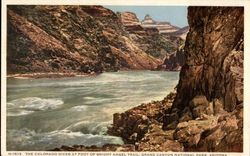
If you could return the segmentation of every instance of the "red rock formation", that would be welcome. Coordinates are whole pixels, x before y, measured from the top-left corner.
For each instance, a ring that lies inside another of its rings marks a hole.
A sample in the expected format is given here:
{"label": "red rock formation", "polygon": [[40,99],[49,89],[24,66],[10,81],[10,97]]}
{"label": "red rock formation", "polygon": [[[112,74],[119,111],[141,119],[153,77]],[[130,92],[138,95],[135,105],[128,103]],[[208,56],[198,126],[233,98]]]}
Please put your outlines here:
{"label": "red rock formation", "polygon": [[121,23],[122,21],[123,25],[127,26],[134,25],[140,25],[140,22],[135,13],[131,12],[123,12],[120,14],[121,18]]}

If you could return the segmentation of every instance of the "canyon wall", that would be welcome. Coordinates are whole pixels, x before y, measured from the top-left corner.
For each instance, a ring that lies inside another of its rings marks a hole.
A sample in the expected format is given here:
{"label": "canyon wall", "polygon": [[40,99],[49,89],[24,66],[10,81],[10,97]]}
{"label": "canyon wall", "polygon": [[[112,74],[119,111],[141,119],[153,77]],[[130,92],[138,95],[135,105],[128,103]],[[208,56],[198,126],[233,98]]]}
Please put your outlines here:
{"label": "canyon wall", "polygon": [[8,26],[7,45],[7,69],[8,73],[47,72],[78,72],[87,73],[107,71],[116,71],[120,69],[153,69],[160,64],[159,60],[149,55],[142,49],[136,45],[125,30],[118,16],[110,10],[100,6],[33,6],[29,5],[25,6],[17,6],[9,5],[7,13]]}

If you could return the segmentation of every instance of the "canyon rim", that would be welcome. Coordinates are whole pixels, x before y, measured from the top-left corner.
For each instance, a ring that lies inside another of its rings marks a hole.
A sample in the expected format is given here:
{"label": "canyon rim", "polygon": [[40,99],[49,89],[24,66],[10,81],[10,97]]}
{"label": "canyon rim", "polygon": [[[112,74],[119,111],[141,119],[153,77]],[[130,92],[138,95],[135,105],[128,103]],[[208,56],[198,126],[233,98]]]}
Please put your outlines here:
{"label": "canyon rim", "polygon": [[[6,15],[7,19],[6,69],[7,80],[6,89],[7,93],[6,112],[6,151],[86,151],[145,152],[230,152],[243,153],[244,127],[244,49],[244,7],[204,6],[179,6],[179,13],[183,11],[182,18],[184,24],[177,24],[173,18],[165,19],[159,18],[144,6],[116,6],[94,5],[7,5]],[[150,6],[161,14],[166,13],[171,6],[166,6],[165,12],[158,6]],[[177,17],[178,11],[175,11]]]}

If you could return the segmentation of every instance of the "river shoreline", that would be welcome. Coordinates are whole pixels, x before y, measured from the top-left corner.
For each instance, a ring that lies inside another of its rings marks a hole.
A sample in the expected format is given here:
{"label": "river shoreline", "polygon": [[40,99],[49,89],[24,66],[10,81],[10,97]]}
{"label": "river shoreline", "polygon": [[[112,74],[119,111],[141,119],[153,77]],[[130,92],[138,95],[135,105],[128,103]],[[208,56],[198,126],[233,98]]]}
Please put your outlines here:
{"label": "river shoreline", "polygon": [[17,74],[7,74],[7,78],[14,78],[25,79],[32,78],[36,79],[43,78],[56,78],[73,77],[77,77],[80,76],[78,77],[94,76],[98,74],[96,73],[79,73],[71,72],[67,73],[55,72],[51,72],[47,73],[33,73]]}

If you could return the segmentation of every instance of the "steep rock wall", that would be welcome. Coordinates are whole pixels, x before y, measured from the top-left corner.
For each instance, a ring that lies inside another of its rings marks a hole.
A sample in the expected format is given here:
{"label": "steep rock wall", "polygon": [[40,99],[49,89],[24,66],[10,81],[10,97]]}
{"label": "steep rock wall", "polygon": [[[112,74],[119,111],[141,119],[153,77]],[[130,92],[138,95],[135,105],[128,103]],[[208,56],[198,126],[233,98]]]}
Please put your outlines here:
{"label": "steep rock wall", "polygon": [[[243,18],[243,8],[236,8],[222,7],[218,8],[214,7],[189,7],[188,12],[188,18],[190,29],[185,46],[185,51],[186,61],[180,73],[180,78],[177,90],[177,96],[173,106],[181,109],[188,105],[189,101],[197,95],[205,95],[208,100],[211,100],[217,98],[223,101],[226,110],[233,111],[236,105],[242,103],[242,96],[238,96],[237,93],[242,95],[243,81],[243,42]],[[232,60],[232,55],[236,55],[233,62],[229,62],[228,60]]]}

